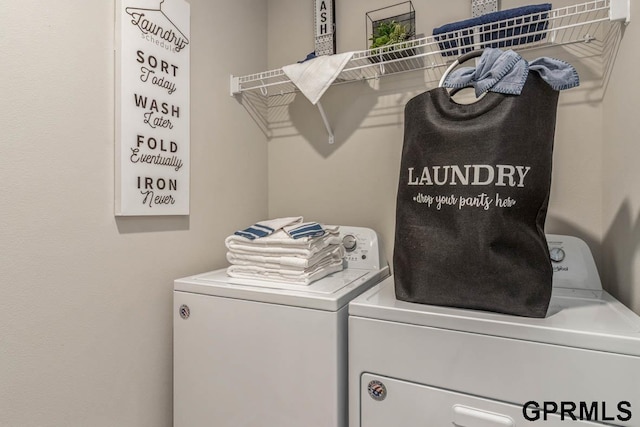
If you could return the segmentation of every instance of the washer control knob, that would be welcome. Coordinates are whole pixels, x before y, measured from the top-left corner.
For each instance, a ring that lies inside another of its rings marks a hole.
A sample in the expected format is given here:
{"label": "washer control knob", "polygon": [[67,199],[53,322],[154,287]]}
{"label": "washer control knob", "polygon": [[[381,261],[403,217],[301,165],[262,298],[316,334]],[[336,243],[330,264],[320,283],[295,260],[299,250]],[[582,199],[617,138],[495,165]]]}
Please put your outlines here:
{"label": "washer control knob", "polygon": [[345,235],[343,238],[342,242],[344,247],[347,252],[351,252],[355,250],[357,246],[357,240],[355,236],[351,235]]}
{"label": "washer control knob", "polygon": [[552,262],[560,263],[561,262],[565,259],[566,254],[564,250],[563,249],[558,247],[555,247],[550,249],[550,258]]}

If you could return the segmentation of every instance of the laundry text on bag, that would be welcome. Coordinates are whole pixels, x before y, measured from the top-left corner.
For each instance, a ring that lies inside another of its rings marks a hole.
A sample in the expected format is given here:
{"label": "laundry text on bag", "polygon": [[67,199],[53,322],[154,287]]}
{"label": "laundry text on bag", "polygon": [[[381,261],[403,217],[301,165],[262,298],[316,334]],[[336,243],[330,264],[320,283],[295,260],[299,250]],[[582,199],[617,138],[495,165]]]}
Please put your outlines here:
{"label": "laundry text on bag", "polygon": [[430,208],[433,206],[437,210],[441,210],[443,206],[455,206],[459,209],[471,207],[480,208],[488,210],[493,207],[502,208],[511,208],[518,203],[510,197],[503,197],[498,193],[492,196],[485,193],[469,196],[457,195],[453,194],[449,195],[438,195],[424,194],[420,192],[413,196],[413,201],[420,204],[425,204]]}
{"label": "laundry text on bag", "polygon": [[479,164],[477,165],[468,165],[424,166],[419,174],[414,167],[408,168],[408,185],[425,186],[439,185],[438,186],[448,185],[452,186],[461,185],[484,186],[488,185],[518,187],[525,187],[524,179],[532,168],[528,166],[502,165],[493,165]]}

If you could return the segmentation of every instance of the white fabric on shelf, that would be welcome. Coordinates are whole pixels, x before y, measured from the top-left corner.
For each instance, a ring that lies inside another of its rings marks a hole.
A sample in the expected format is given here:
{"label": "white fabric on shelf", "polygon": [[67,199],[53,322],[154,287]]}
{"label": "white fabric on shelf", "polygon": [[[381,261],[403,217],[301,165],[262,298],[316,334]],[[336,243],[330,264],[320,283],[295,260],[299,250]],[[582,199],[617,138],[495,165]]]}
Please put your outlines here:
{"label": "white fabric on shelf", "polygon": [[327,89],[335,81],[355,52],[347,52],[339,54],[319,56],[315,58],[299,63],[288,65],[281,68],[287,76],[315,106]]}

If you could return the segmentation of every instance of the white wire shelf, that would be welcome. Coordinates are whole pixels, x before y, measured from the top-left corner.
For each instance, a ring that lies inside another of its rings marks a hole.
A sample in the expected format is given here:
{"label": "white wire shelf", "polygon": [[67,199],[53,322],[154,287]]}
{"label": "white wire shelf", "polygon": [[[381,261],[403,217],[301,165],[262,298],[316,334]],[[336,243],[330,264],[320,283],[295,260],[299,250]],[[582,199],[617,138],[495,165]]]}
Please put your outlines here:
{"label": "white wire shelf", "polygon": [[[448,65],[460,55],[469,51],[491,47],[521,51],[580,43],[590,43],[607,37],[607,28],[613,23],[629,23],[630,0],[593,0],[588,2],[490,23],[408,41],[391,46],[368,50],[356,51],[333,84],[340,84],[371,79],[418,70],[430,70],[441,74]],[[296,87],[280,68],[268,71],[244,76],[231,76],[230,89],[232,96],[248,95],[244,104],[266,134],[270,136],[268,113],[270,98],[283,96],[297,91]],[[320,105],[320,110],[332,143],[333,135]]]}

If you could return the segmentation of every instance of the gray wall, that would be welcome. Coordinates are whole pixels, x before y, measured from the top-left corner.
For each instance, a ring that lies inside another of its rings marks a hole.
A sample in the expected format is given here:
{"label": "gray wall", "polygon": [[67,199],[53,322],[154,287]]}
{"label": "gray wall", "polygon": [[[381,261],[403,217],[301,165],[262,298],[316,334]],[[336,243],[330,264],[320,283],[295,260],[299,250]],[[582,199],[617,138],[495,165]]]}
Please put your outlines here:
{"label": "gray wall", "polygon": [[604,166],[603,223],[604,237],[603,241],[604,275],[612,292],[627,304],[632,306],[636,312],[640,312],[640,169],[638,165],[640,158],[640,120],[637,101],[640,97],[640,83],[637,78],[637,71],[640,67],[640,58],[637,53],[640,42],[640,13],[637,2],[632,2],[632,21],[624,30],[623,37],[618,50],[615,65],[608,86],[604,102],[604,122],[602,144]]}
{"label": "gray wall", "polygon": [[53,3],[33,0],[3,0],[0,15],[0,85],[3,94],[0,104],[0,199],[3,205],[0,233],[0,427],[168,427],[172,425],[172,290],[174,278],[225,266],[223,239],[233,230],[267,216],[267,147],[264,135],[250,123],[243,108],[229,94],[229,74],[248,73],[266,68],[267,3],[261,0],[191,1],[191,215],[187,217],[115,218],[113,214],[114,184],[114,1],[65,0]]}

